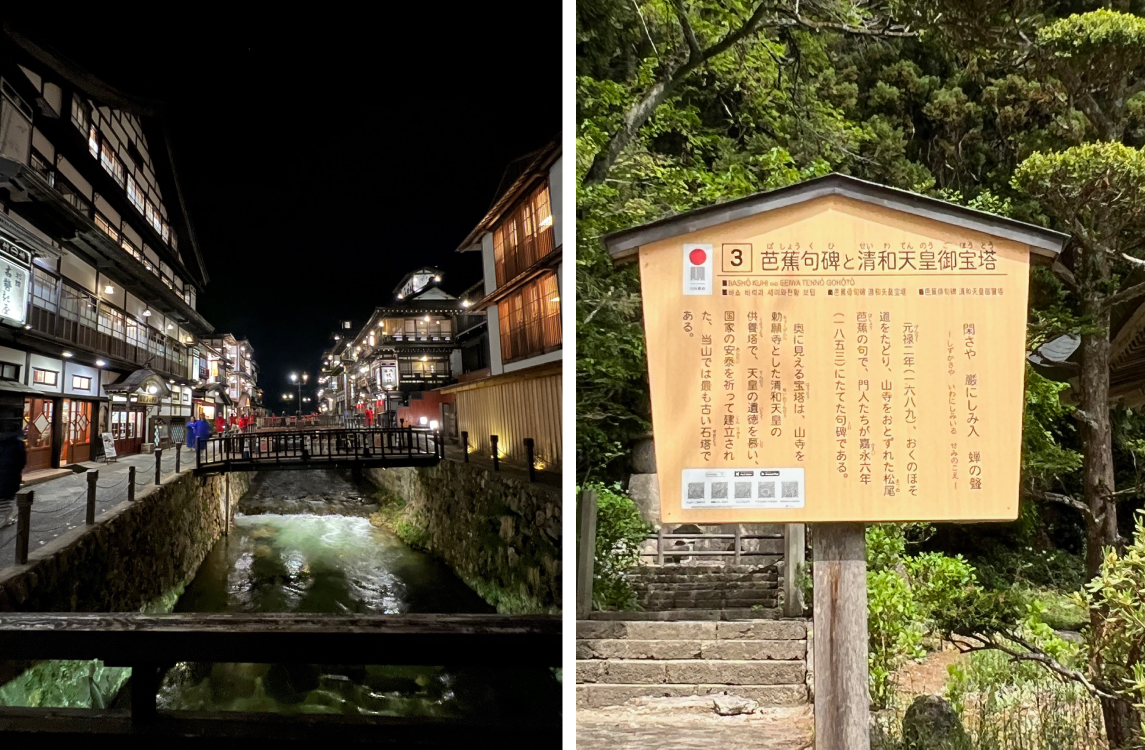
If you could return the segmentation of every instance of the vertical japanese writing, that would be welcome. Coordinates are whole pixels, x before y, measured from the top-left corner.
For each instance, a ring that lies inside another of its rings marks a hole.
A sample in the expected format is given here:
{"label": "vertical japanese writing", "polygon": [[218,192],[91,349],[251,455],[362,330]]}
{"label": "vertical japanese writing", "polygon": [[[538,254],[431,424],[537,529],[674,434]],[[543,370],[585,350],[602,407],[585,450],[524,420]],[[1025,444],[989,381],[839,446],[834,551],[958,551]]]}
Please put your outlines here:
{"label": "vertical japanese writing", "polygon": [[[806,383],[804,379],[805,374],[803,361],[804,355],[804,325],[796,322],[793,326],[793,394],[793,415],[799,419],[800,425],[806,420]],[[805,457],[804,450],[806,446],[806,427],[796,426],[794,432],[795,461],[803,462]]]}
{"label": "vertical japanese writing", "polygon": [[[978,430],[979,418],[977,414],[978,406],[978,377],[974,365],[976,357],[976,329],[973,322],[963,324],[964,352],[969,368],[975,370],[967,372],[964,377],[968,429],[966,435],[968,445],[973,449],[981,436]],[[968,472],[970,489],[974,491],[982,489],[982,469],[980,461],[980,450],[970,450],[968,456]]]}
{"label": "vertical japanese writing", "polygon": [[[699,444],[701,457],[708,463],[711,459],[714,437],[712,399],[712,380],[713,338],[711,334],[701,333],[700,352],[701,375],[700,388],[700,437]],[[703,313],[706,318],[708,313]]]}
{"label": "vertical japanese writing", "polygon": [[695,337],[693,323],[694,317],[691,311],[684,310],[682,317],[683,331],[690,337]]}
{"label": "vertical japanese writing", "polygon": [[868,334],[868,326],[870,322],[868,313],[864,312],[858,312],[856,328],[857,329],[856,344],[856,360],[862,368],[864,372],[867,371],[868,355],[869,351],[868,344],[869,339]]}
{"label": "vertical japanese writing", "polygon": [[846,364],[845,331],[845,315],[841,313],[835,313],[832,318],[836,329],[833,336],[834,348],[834,372],[836,401],[835,406],[835,437],[837,445],[837,471],[845,477],[847,476],[847,437],[848,423],[846,405],[846,381],[845,368]]}
{"label": "vertical japanese writing", "polygon": [[725,311],[724,316],[723,349],[724,380],[723,429],[724,461],[735,461],[735,444],[738,433],[738,417],[735,411],[735,368],[738,358],[738,350],[736,346],[736,313],[732,311]]}
{"label": "vertical japanese writing", "polygon": [[950,451],[951,476],[955,488],[957,488],[958,472],[958,447],[957,386],[953,379],[955,372],[955,357],[954,353],[955,347],[952,333],[948,331],[947,342],[947,374],[952,378],[948,383],[948,420],[951,437]]}
{"label": "vertical japanese writing", "polygon": [[770,401],[770,412],[771,436],[776,438],[781,437],[783,424],[783,393],[780,366],[781,362],[781,350],[784,332],[784,317],[781,312],[775,311],[771,315],[771,340]]}
{"label": "vertical japanese writing", "polygon": [[869,380],[861,377],[857,382],[858,400],[857,409],[859,444],[859,453],[860,483],[866,485],[871,482],[871,464],[872,448],[870,424],[870,401],[868,396],[869,386]]}
{"label": "vertical japanese writing", "polygon": [[[915,346],[918,340],[918,325],[907,321],[903,326],[903,359],[904,423],[910,434],[917,430],[917,412],[915,384]],[[916,497],[918,493],[918,464],[916,459],[917,441],[914,437],[906,437],[906,471],[907,490],[912,497]]]}
{"label": "vertical japanese writing", "polygon": [[753,359],[758,359],[757,353],[758,349],[759,315],[758,311],[750,311],[747,315],[747,342],[749,353]]}
{"label": "vertical japanese writing", "polygon": [[747,410],[747,456],[749,460],[756,460],[759,455],[759,430],[760,412],[758,388],[761,377],[761,371],[757,368],[752,367],[747,370],[746,392]]}

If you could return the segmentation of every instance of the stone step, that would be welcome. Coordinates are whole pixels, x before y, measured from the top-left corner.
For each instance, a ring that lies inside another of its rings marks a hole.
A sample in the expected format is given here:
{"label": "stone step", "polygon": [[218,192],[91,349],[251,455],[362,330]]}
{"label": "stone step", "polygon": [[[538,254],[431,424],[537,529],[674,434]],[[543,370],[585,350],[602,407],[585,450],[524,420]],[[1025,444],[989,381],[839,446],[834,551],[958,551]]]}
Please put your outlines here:
{"label": "stone step", "polygon": [[734,686],[707,684],[681,685],[600,684],[577,684],[576,689],[576,708],[594,708],[618,705],[635,698],[650,697],[672,697],[714,695],[726,693],[754,700],[763,705],[798,705],[808,702],[808,691],[805,685],[740,685]]}
{"label": "stone step", "polygon": [[671,589],[663,590],[645,591],[642,597],[650,600],[675,598],[684,599],[719,599],[727,601],[743,600],[753,602],[759,598],[774,599],[778,597],[777,589],[755,588],[746,588],[714,589],[710,588],[679,590]]}
{"label": "stone step", "polygon": [[[807,640],[807,620],[783,620],[759,619],[728,621],[686,621],[620,620],[614,621],[593,619],[577,621],[576,639],[623,639],[644,641],[653,640]],[[633,613],[618,613],[629,615]]]}
{"label": "stone step", "polygon": [[713,660],[693,659],[660,661],[636,659],[577,660],[576,667],[576,683],[633,684],[659,684],[678,685],[685,684],[764,685],[803,684],[805,680],[805,663],[801,660]]}
{"label": "stone step", "polygon": [[776,589],[779,582],[773,578],[759,578],[743,580],[714,581],[703,578],[692,578],[680,580],[667,580],[643,578],[634,578],[629,581],[634,587],[646,589],[681,590],[688,590],[722,588],[733,588],[737,589],[750,588],[759,588]]}
{"label": "stone step", "polygon": [[775,564],[761,565],[711,565],[647,564],[639,567],[632,573],[642,575],[666,575],[670,574],[685,576],[720,575],[746,575],[756,573],[765,573],[776,572]]}
{"label": "stone step", "polygon": [[583,639],[576,641],[576,658],[580,660],[601,659],[631,659],[667,660],[690,659],[733,660],[800,660],[806,657],[806,640],[641,640],[619,639]]}
{"label": "stone step", "polygon": [[642,608],[648,611],[685,609],[690,608],[709,610],[713,609],[736,608],[750,608],[755,607],[766,608],[778,606],[778,598],[773,596],[759,595],[744,597],[729,597],[714,595],[706,596],[668,595],[658,595],[658,596],[638,598]]}
{"label": "stone step", "polygon": [[590,614],[591,621],[659,621],[664,622],[687,621],[740,621],[765,619],[776,620],[786,616],[779,607],[743,608],[718,608],[708,609],[698,608],[676,609],[666,609],[655,611],[597,611]]}

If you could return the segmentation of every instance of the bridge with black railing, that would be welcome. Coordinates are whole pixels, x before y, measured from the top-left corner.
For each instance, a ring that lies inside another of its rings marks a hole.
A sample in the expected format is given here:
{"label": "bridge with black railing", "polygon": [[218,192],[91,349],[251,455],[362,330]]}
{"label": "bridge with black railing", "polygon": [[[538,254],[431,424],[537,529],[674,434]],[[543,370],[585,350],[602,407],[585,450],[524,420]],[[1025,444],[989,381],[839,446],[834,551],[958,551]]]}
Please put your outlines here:
{"label": "bridge with black railing", "polygon": [[407,427],[401,428],[315,429],[256,431],[213,436],[203,442],[196,451],[195,474],[200,475],[245,471],[303,470],[333,468],[412,467],[437,465],[444,457],[444,443],[440,431]]}

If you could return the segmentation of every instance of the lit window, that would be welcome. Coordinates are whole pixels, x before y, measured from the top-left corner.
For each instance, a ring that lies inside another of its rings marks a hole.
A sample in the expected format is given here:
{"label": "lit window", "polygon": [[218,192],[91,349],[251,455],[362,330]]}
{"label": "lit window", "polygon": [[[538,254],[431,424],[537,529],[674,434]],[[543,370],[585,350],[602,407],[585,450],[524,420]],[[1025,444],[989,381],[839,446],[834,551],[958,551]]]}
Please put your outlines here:
{"label": "lit window", "polygon": [[89,132],[90,120],[88,110],[88,105],[78,98],[73,96],[72,105],[72,122],[82,134]]}
{"label": "lit window", "polygon": [[161,234],[164,241],[170,243],[170,230],[169,226],[166,222],[162,222],[161,227]]}
{"label": "lit window", "polygon": [[58,381],[58,372],[44,369],[34,368],[33,373],[33,383],[48,386],[56,386]]}
{"label": "lit window", "polygon": [[127,179],[127,194],[132,204],[142,213],[145,209],[145,199],[141,190],[138,184],[132,176],[128,174]]}
{"label": "lit window", "polygon": [[549,273],[528,284],[498,303],[502,359],[507,362],[538,355],[560,348],[562,340],[560,322],[560,299],[555,274]]}
{"label": "lit window", "polygon": [[542,184],[513,210],[494,230],[494,256],[497,286],[501,286],[514,278],[554,250],[552,226],[553,222],[551,211],[548,184]]}
{"label": "lit window", "polygon": [[112,226],[109,221],[97,212],[95,215],[95,224],[110,237],[114,240],[119,241],[119,233],[117,229]]}
{"label": "lit window", "polygon": [[91,156],[98,159],[100,152],[100,138],[99,131],[92,123],[89,127],[88,145]]}
{"label": "lit window", "polygon": [[114,152],[111,146],[107,141],[103,141],[101,145],[100,160],[103,167],[115,180],[120,186],[124,186],[125,174],[125,169],[123,163]]}
{"label": "lit window", "polygon": [[91,378],[77,375],[73,375],[72,382],[72,390],[91,391]]}

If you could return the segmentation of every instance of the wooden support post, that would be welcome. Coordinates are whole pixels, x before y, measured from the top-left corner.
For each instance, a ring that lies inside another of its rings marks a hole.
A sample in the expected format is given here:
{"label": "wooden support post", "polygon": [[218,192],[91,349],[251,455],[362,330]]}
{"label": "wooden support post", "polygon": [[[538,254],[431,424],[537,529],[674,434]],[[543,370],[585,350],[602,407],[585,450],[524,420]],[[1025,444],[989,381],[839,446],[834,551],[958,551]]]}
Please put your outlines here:
{"label": "wooden support post", "polygon": [[161,465],[162,449],[155,449],[155,470],[154,483],[159,486],[161,482]]}
{"label": "wooden support post", "polygon": [[576,619],[588,619],[592,606],[593,584],[595,557],[597,512],[597,494],[589,489],[581,492],[578,510],[577,545],[576,604]]}
{"label": "wooden support post", "polygon": [[469,462],[469,453],[468,449],[469,441],[469,435],[468,431],[461,431],[462,446],[463,450],[464,462],[467,463]]}
{"label": "wooden support post", "polygon": [[98,475],[98,471],[93,470],[88,472],[87,477],[87,495],[86,516],[85,521],[86,525],[93,525],[95,522],[95,513]]}
{"label": "wooden support post", "polygon": [[129,467],[128,476],[128,483],[127,498],[129,502],[135,502],[136,482],[136,467],[133,465]]}
{"label": "wooden support post", "polygon": [[17,513],[16,544],[16,564],[23,566],[27,561],[30,537],[30,513],[34,498],[34,491],[16,494]]}
{"label": "wooden support post", "polygon": [[525,447],[528,466],[528,474],[530,482],[536,482],[535,471],[535,465],[534,454],[535,444],[533,438],[525,438],[523,441]]}
{"label": "wooden support post", "polygon": [[867,598],[864,523],[825,523],[814,526],[815,542],[813,571],[814,579],[814,680],[815,750],[869,750],[869,711]]}
{"label": "wooden support post", "polygon": [[742,525],[737,523],[735,526],[734,537],[734,565],[738,566],[741,562],[742,528]]}
{"label": "wooden support post", "polygon": [[784,615],[788,617],[802,617],[805,609],[802,590],[799,585],[799,578],[805,563],[805,525],[800,523],[793,523],[784,525],[784,579],[783,583],[784,603]]}
{"label": "wooden support post", "polygon": [[495,434],[490,436],[491,443],[493,468],[494,471],[499,471],[499,454],[498,445],[499,437]]}
{"label": "wooden support post", "polygon": [[156,697],[159,689],[159,669],[153,664],[134,664],[131,668],[130,690],[131,694],[131,720],[133,724],[146,724],[153,723],[157,717]]}
{"label": "wooden support post", "polygon": [[180,443],[175,443],[175,472],[177,475],[180,471],[181,450],[184,444]]}

